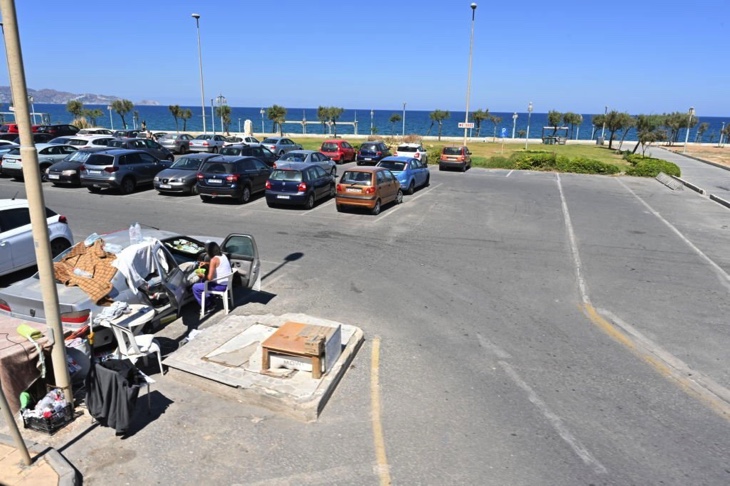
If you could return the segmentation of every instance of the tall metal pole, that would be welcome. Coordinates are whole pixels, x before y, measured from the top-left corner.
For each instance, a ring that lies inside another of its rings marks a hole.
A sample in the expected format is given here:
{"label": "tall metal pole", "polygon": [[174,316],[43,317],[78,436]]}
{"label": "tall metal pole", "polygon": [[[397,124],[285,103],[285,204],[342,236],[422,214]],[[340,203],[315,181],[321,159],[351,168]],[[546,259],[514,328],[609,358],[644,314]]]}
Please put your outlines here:
{"label": "tall metal pole", "polygon": [[212,127],[212,131],[214,135],[216,133],[215,128],[214,106],[214,101],[215,100],[211,99],[211,111]]}
{"label": "tall metal pole", "polygon": [[527,150],[528,146],[530,123],[531,114],[533,110],[533,106],[532,102],[528,102],[528,117],[526,134],[525,145],[525,150]]}
{"label": "tall metal pole", "polygon": [[261,129],[262,136],[265,131],[264,123],[264,119],[265,109],[263,108],[262,107],[260,111],[261,117],[261,124],[262,130]]}
{"label": "tall metal pole", "polygon": [[70,377],[66,359],[66,354],[53,267],[46,212],[37,151],[34,144],[28,106],[27,89],[14,0],[1,0],[0,5],[0,12],[5,23],[4,37],[8,60],[10,84],[13,88],[13,101],[21,142],[20,153],[23,161],[22,168],[30,214],[36,259],[47,327],[53,334],[54,343],[52,351],[53,371],[57,387],[62,389],[67,402],[73,403]]}
{"label": "tall metal pole", "polygon": [[402,127],[402,135],[404,138],[405,134],[405,127],[406,109],[406,102],[404,102],[403,105]]}
{"label": "tall metal pole", "polygon": [[112,110],[112,106],[108,104],[107,108],[109,112],[110,120],[110,126],[112,131],[114,130],[113,123]]}
{"label": "tall metal pole", "polygon": [[516,126],[516,122],[518,118],[518,114],[515,112],[512,117],[513,119],[513,124],[512,139],[516,138],[515,137]]}
{"label": "tall metal pole", "polygon": [[371,108],[370,115],[371,118],[370,131],[371,136],[374,132],[374,126],[373,122],[374,116],[374,110],[372,109]]}
{"label": "tall metal pole", "polygon": [[722,127],[721,129],[719,138],[718,147],[722,147],[723,138],[724,136],[725,126],[725,122],[722,122]]}
{"label": "tall metal pole", "polygon": [[203,127],[203,132],[206,132],[206,125],[205,102],[204,85],[203,74],[202,55],[200,35],[199,21],[200,15],[196,13],[192,13],[192,17],[196,19],[197,39],[198,43],[199,65],[200,76],[201,94],[201,108]]}
{"label": "tall metal pole", "polygon": [[694,108],[690,106],[689,113],[688,125],[687,127],[685,141],[683,151],[683,153],[686,153],[686,149],[688,144],[689,134],[693,116],[694,114]]}
{"label": "tall metal pole", "polygon": [[[472,62],[473,47],[474,29],[475,11],[477,7],[477,3],[472,3],[470,6],[472,10],[471,35],[470,36],[469,62],[468,71],[467,90],[466,95],[466,104],[465,125],[469,120],[469,108],[470,94],[471,84]],[[466,146],[467,144],[467,136],[468,128],[464,127],[464,134],[463,145]]]}

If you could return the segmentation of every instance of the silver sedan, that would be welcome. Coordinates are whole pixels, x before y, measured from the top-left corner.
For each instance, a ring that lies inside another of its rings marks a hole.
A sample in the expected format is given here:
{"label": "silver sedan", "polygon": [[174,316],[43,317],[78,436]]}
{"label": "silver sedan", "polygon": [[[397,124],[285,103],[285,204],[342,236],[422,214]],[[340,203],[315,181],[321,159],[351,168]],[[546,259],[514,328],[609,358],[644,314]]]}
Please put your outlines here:
{"label": "silver sedan", "polygon": [[297,162],[310,163],[314,163],[320,166],[326,172],[336,176],[337,174],[337,168],[336,163],[320,152],[311,150],[293,150],[281,156],[274,164],[274,169],[281,163]]}
{"label": "silver sedan", "polygon": [[171,133],[167,133],[164,135],[157,138],[157,142],[161,144],[164,147],[176,154],[187,154],[190,150],[190,142],[193,138],[191,135],[184,133],[175,134]]}

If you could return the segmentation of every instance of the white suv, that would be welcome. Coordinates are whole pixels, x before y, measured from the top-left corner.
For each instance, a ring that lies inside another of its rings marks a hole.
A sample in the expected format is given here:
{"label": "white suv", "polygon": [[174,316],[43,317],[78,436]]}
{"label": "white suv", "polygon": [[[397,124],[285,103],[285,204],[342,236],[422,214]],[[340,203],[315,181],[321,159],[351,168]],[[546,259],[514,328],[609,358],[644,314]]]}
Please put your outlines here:
{"label": "white suv", "polygon": [[[0,199],[0,276],[36,265],[33,236],[32,235],[28,202],[24,199]],[[73,244],[73,237],[65,216],[59,215],[46,207],[46,212],[52,255],[56,256]]]}
{"label": "white suv", "polygon": [[394,155],[414,158],[422,161],[426,165],[428,165],[428,154],[421,144],[415,143],[403,143],[398,146]]}

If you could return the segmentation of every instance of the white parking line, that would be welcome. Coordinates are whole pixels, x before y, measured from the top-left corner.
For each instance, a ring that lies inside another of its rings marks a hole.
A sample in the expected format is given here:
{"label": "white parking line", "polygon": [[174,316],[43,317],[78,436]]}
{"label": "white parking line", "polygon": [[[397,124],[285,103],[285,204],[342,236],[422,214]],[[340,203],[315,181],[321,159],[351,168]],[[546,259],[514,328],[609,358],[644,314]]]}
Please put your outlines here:
{"label": "white parking line", "polygon": [[512,170],[510,170],[505,177],[509,177],[514,171]]}
{"label": "white parking line", "polygon": [[331,198],[317,206],[312,209],[305,212],[302,216],[306,216],[324,207],[330,207],[334,205],[334,198]]}
{"label": "white parking line", "polygon": [[[425,190],[421,190],[416,196],[409,197],[407,201],[414,201],[440,187],[443,183],[439,183],[439,184],[432,186]],[[403,207],[403,203],[391,208],[384,214],[380,213],[382,214],[372,223],[376,223]],[[404,203],[406,202],[404,199]]]}

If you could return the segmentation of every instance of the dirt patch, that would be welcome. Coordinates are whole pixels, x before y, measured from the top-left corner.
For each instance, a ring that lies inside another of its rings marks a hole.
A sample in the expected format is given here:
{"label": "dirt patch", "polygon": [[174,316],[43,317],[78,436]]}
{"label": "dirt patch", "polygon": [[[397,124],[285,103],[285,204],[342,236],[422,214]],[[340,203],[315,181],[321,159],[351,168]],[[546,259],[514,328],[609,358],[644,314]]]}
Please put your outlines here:
{"label": "dirt patch", "polygon": [[[725,146],[721,147],[704,145],[702,146],[688,146],[686,151],[684,154],[694,157],[730,167],[730,147]],[[679,154],[683,153],[683,147],[663,147],[665,148]]]}

